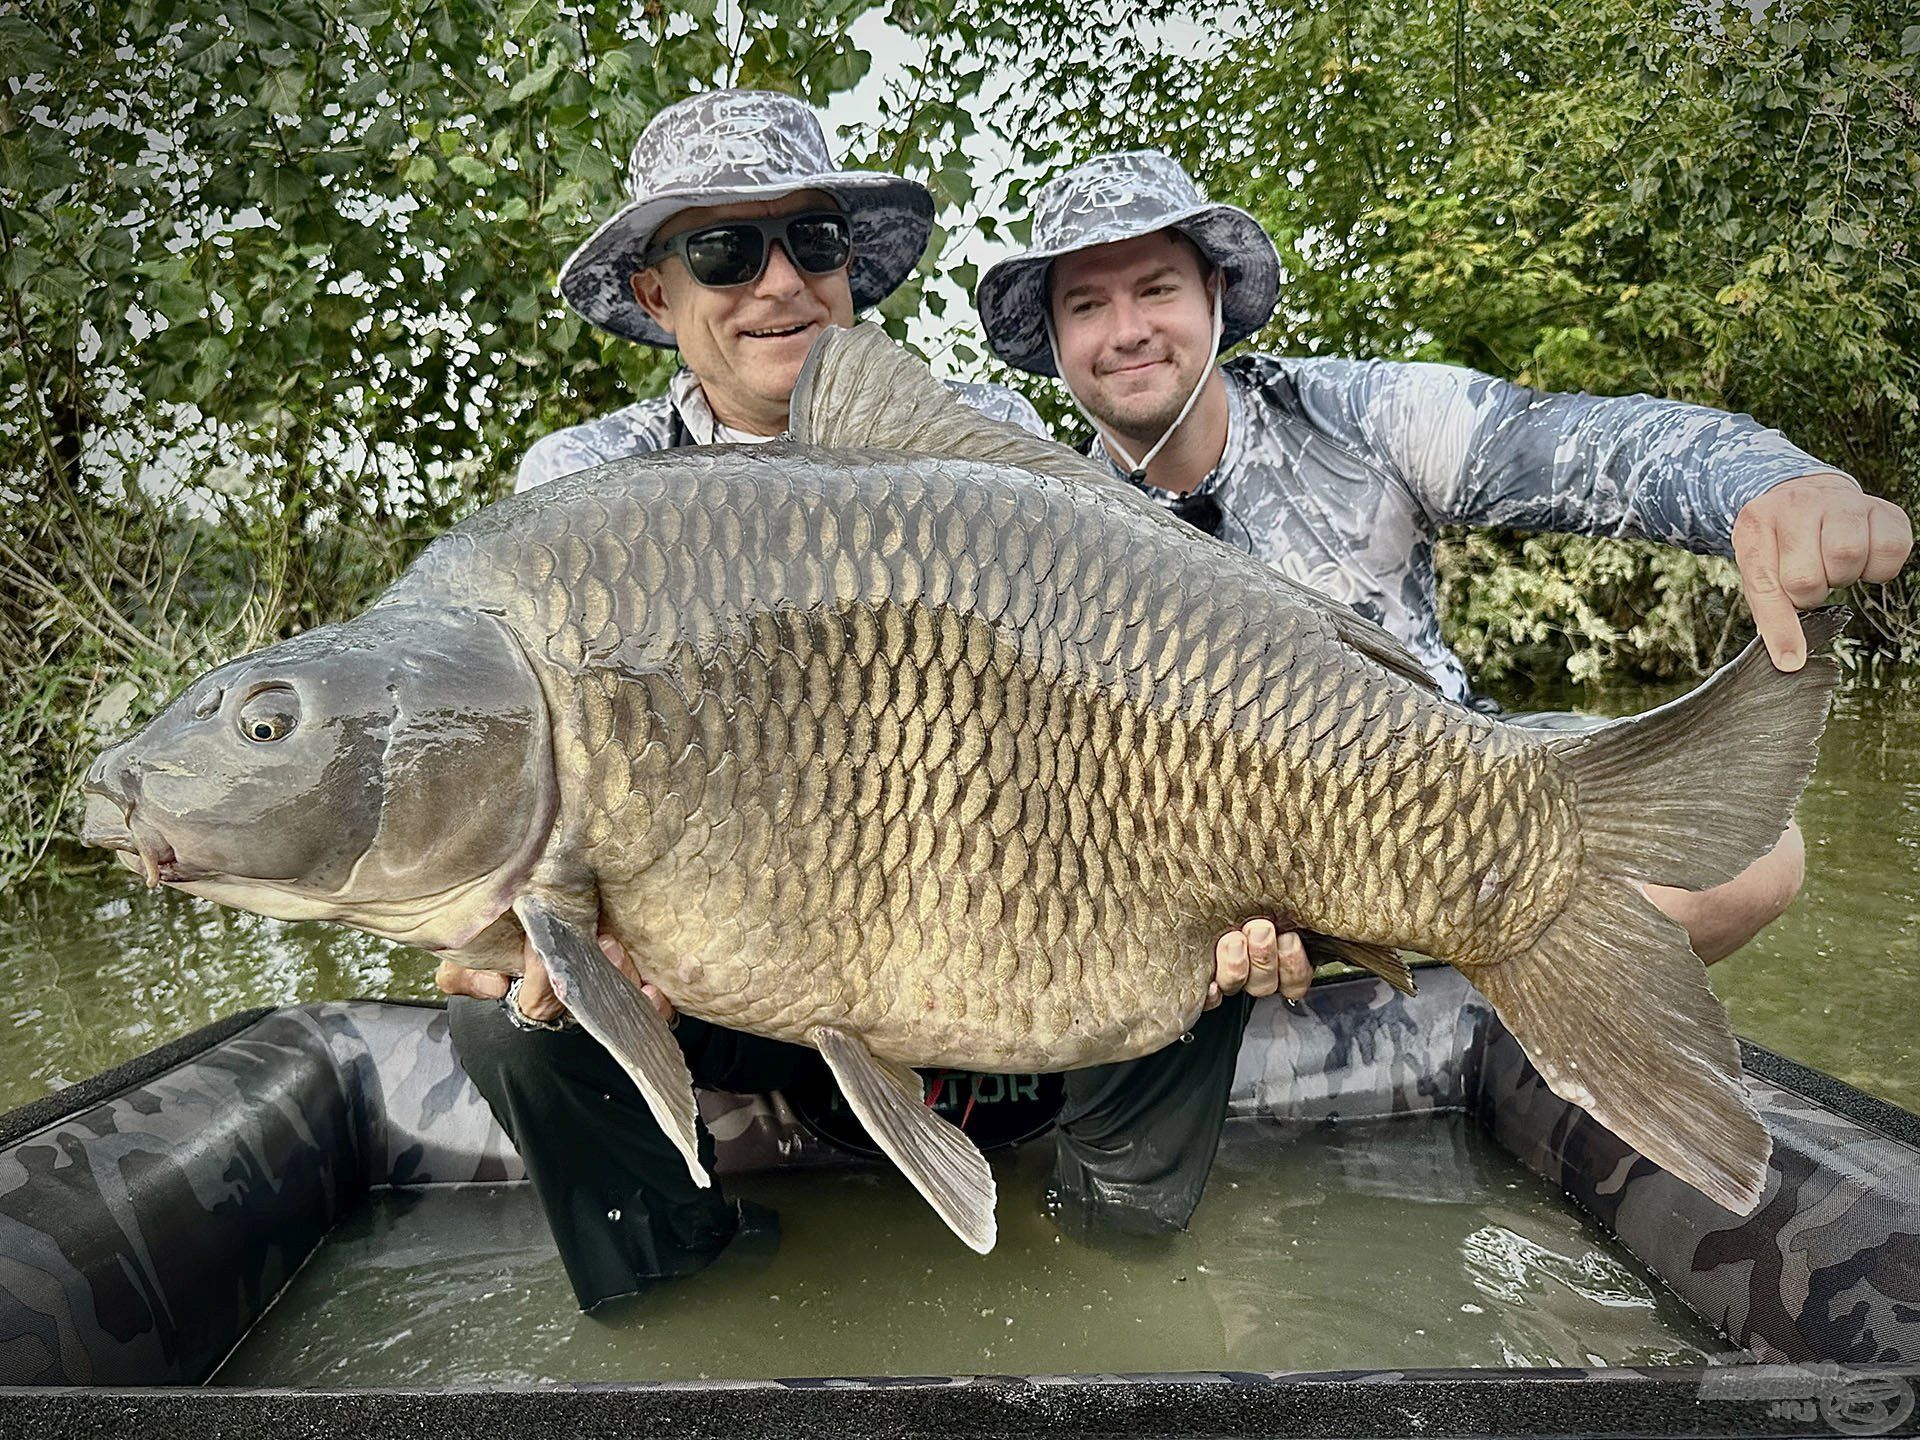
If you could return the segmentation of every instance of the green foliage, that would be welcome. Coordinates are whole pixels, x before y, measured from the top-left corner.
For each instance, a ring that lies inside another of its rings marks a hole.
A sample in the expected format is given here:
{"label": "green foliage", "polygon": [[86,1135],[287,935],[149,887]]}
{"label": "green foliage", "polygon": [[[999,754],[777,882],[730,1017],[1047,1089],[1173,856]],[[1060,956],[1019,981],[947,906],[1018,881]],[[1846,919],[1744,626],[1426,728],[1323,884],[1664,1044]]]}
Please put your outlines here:
{"label": "green foliage", "polygon": [[[1803,0],[1766,9],[1682,0],[1609,0],[1571,7],[1552,0],[1255,0],[1229,27],[1194,40],[1189,6],[1086,7],[1066,0],[995,0],[990,12],[1017,33],[1004,58],[1042,70],[1048,82],[998,123],[1031,165],[1057,169],[1095,151],[1146,145],[1170,150],[1216,198],[1250,208],[1277,240],[1288,272],[1278,313],[1256,349],[1455,361],[1547,389],[1658,393],[1754,414],[1912,511],[1920,510],[1920,32],[1913,4]],[[1451,552],[1452,632],[1485,667],[1618,665],[1664,674],[1710,663],[1726,579],[1671,551],[1606,561],[1586,542],[1481,542]],[[1862,598],[1874,639],[1886,650],[1920,653],[1920,608],[1911,587]],[[1498,605],[1545,606],[1502,641]],[[1704,584],[1703,613],[1684,620],[1672,597]]]}
{"label": "green foliage", "polygon": [[[506,487],[529,438],[659,387],[672,358],[590,330],[557,299],[557,265],[621,197],[626,151],[653,112],[697,89],[747,83],[823,101],[858,81],[870,64],[850,28],[877,0],[598,4],[553,0],[110,0],[88,7],[30,0],[0,19],[0,513],[0,670],[12,678],[0,704],[0,875],[22,868],[41,852],[100,737],[88,716],[142,720],[184,674],[215,657],[347,613],[387,581],[425,540]],[[919,165],[929,139],[885,130],[866,137],[869,160]]]}

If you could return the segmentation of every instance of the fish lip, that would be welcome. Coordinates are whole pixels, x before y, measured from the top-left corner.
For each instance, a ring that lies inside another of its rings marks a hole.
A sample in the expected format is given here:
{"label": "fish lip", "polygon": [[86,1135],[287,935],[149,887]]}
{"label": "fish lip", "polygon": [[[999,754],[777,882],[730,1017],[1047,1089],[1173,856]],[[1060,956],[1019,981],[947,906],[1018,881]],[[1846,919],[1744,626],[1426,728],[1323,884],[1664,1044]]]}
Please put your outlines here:
{"label": "fish lip", "polygon": [[177,883],[182,880],[196,878],[191,868],[181,864],[172,844],[149,822],[131,807],[126,814],[126,843],[112,846],[129,856],[126,862],[140,873],[149,889],[155,889],[164,883]]}

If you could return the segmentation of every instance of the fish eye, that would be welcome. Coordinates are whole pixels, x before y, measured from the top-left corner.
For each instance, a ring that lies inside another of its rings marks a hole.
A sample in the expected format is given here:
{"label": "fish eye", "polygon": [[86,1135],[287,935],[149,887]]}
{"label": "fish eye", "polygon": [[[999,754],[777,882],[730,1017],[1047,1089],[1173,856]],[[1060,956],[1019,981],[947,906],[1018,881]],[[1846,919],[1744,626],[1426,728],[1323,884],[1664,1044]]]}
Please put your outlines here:
{"label": "fish eye", "polygon": [[243,738],[256,743],[270,743],[282,739],[296,728],[299,716],[299,698],[289,686],[277,685],[262,689],[249,696],[239,710],[238,725]]}

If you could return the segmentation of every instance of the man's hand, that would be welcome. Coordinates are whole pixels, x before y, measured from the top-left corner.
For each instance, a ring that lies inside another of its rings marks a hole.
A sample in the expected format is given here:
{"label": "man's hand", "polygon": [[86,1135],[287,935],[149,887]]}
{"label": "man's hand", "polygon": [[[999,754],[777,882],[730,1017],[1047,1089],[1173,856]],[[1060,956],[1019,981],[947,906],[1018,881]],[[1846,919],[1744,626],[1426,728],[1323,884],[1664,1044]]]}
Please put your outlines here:
{"label": "man's hand", "polygon": [[[523,947],[523,980],[516,999],[520,1012],[529,1019],[549,1023],[567,1012],[554,991],[544,966],[529,941]],[[497,1000],[505,995],[512,981],[508,975],[465,968],[444,960],[436,970],[435,983],[443,993]],[[600,948],[614,966],[641,990],[660,1016],[671,1025],[678,1015],[670,1000],[651,983],[643,981],[624,946],[610,934],[602,932],[597,936]]]}
{"label": "man's hand", "polygon": [[1216,944],[1216,975],[1208,990],[1205,1009],[1216,1008],[1225,996],[1244,990],[1254,996],[1272,995],[1277,989],[1290,1002],[1306,995],[1314,973],[1299,935],[1294,932],[1279,933],[1272,919],[1258,916],[1220,938]]}
{"label": "man's hand", "polygon": [[1805,645],[1797,611],[1822,604],[1829,592],[1860,581],[1885,582],[1896,576],[1912,551],[1913,537],[1910,519],[1898,506],[1865,494],[1848,478],[1828,471],[1781,483],[1746,504],[1737,515],[1732,535],[1735,558],[1756,628],[1778,670],[1795,672],[1806,662]]}

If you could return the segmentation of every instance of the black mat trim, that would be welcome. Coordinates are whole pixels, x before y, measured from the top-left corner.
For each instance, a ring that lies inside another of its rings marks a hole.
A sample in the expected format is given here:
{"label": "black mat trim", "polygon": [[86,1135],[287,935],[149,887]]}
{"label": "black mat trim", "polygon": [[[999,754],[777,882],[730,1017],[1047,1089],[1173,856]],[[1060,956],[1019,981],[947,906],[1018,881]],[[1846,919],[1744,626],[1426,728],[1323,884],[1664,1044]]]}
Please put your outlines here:
{"label": "black mat trim", "polygon": [[991,1437],[1303,1436],[1456,1437],[1914,1435],[1913,1399],[1920,1369],[1783,1373],[1782,1367],[1757,1367],[1745,1389],[1738,1369],[1711,1371],[1451,1371],[1270,1377],[1258,1375],[794,1382],[783,1385],[649,1385],[441,1391],[0,1391],[0,1434],[154,1440],[356,1437],[484,1435],[490,1440],[550,1440],[554,1437],[644,1435],[653,1440],[703,1440],[724,1436],[921,1440]]}
{"label": "black mat trim", "polygon": [[37,1131],[97,1105],[121,1091],[140,1085],[247,1029],[277,1009],[270,1006],[251,1009],[224,1018],[134,1058],[109,1071],[78,1082],[0,1116],[0,1146],[9,1145]]}
{"label": "black mat trim", "polygon": [[1852,1121],[1907,1146],[1920,1150],[1920,1116],[1895,1104],[1861,1091],[1841,1080],[1772,1051],[1743,1037],[1740,1041],[1744,1069],[1785,1090],[1792,1091]]}

